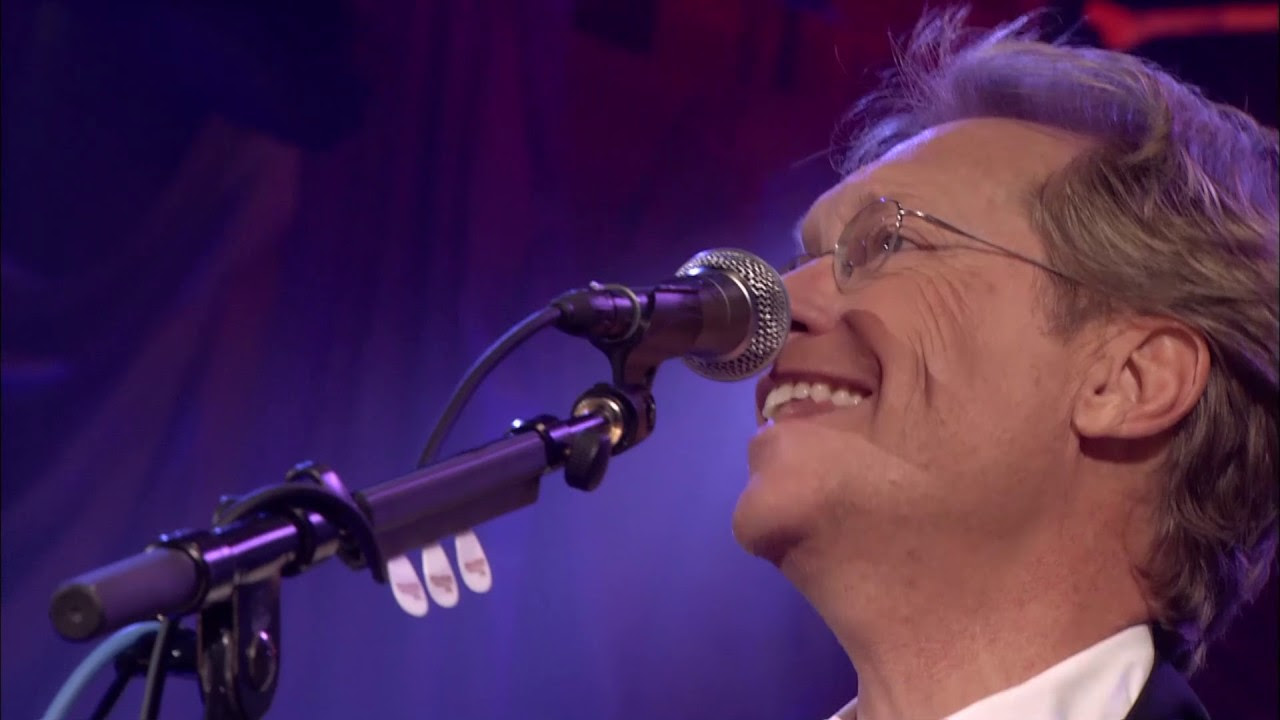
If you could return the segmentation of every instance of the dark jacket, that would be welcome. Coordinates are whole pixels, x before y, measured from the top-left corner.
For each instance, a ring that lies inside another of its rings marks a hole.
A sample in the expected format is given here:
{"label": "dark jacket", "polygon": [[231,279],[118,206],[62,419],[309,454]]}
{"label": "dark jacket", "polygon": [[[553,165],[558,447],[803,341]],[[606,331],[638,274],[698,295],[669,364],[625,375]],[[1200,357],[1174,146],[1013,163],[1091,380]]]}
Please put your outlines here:
{"label": "dark jacket", "polygon": [[1190,687],[1185,677],[1170,664],[1157,657],[1152,672],[1125,720],[1209,720],[1209,716]]}

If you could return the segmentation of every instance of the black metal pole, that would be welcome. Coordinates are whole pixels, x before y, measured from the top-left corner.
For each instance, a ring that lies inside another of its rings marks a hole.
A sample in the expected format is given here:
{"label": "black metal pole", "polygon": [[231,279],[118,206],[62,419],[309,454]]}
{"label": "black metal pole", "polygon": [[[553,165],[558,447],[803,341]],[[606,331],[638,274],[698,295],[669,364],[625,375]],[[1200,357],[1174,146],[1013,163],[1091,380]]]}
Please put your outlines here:
{"label": "black metal pole", "polygon": [[[163,536],[161,545],[72,579],[54,591],[49,614],[58,633],[68,640],[84,641],[101,637],[128,624],[161,616],[178,617],[228,599],[237,586],[264,581],[294,562],[310,566],[341,552],[339,527],[320,512],[301,512],[290,515],[256,515],[207,531]],[[355,494],[355,500],[377,543],[380,559],[403,553],[536,501],[539,477],[563,465],[569,442],[580,433],[608,433],[612,419],[599,412],[563,421],[544,419],[529,429]]]}

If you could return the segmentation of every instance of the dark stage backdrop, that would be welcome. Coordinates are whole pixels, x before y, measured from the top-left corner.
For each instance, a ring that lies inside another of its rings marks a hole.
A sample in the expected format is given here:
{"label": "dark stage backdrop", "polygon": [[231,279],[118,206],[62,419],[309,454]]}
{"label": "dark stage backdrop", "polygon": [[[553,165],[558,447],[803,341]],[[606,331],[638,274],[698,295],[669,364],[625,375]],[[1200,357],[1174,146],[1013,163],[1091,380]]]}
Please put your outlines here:
{"label": "dark stage backdrop", "polygon": [[[3,12],[3,717],[36,718],[89,647],[59,641],[45,616],[50,593],[60,580],[139,550],[163,530],[205,525],[218,497],[279,481],[288,467],[308,457],[330,464],[356,489],[408,471],[448,391],[472,359],[505,328],[561,291],[593,279],[641,283],[665,276],[699,248],[734,245],[782,260],[793,220],[834,177],[823,154],[835,119],[887,60],[887,33],[908,30],[919,5],[810,0],[463,2],[416,0],[171,3],[7,0]],[[673,363],[658,374],[659,428],[648,442],[616,460],[601,490],[585,496],[548,477],[539,504],[479,528],[494,567],[494,591],[416,620],[401,613],[386,589],[334,562],[285,584],[282,680],[270,718],[742,718],[810,720],[826,716],[856,692],[854,674],[818,619],[771,568],[739,551],[729,533],[729,514],[744,479],[744,446],[753,427],[750,384],[712,385]],[[498,437],[513,417],[565,412],[578,392],[607,375],[604,360],[583,342],[548,336],[534,341],[486,383],[453,435],[452,451]],[[1216,653],[1198,686],[1222,718],[1274,718],[1277,670],[1274,585]],[[190,680],[170,679],[162,718],[198,717],[197,693]],[[1275,54],[1260,52],[1253,105],[1275,111]],[[1230,52],[1255,41],[1251,35],[1187,64],[1238,79]],[[1034,2],[985,2],[979,20],[1008,19]],[[141,697],[136,687],[122,699],[117,716],[134,715]],[[108,678],[92,686],[76,717],[86,716]]]}

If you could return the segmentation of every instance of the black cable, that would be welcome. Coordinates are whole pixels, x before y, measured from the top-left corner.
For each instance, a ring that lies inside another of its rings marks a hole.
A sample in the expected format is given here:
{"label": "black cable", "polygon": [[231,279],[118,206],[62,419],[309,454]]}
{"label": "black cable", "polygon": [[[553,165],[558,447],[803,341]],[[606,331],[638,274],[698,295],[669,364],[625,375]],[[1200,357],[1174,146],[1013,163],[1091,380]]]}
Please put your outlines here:
{"label": "black cable", "polygon": [[445,409],[437,421],[418,460],[418,468],[424,467],[432,461],[463,408],[478,386],[496,365],[521,344],[539,331],[553,324],[560,318],[561,310],[554,306],[549,306],[528,316],[510,329],[484,351],[455,388]]}
{"label": "black cable", "polygon": [[158,716],[168,661],[167,655],[171,636],[178,625],[177,618],[165,618],[156,635],[149,661],[140,716],[141,720],[155,720]]}
{"label": "black cable", "polygon": [[117,670],[116,676],[93,711],[90,720],[105,720],[123,692],[132,675],[126,671]]}
{"label": "black cable", "polygon": [[[381,555],[373,529],[364,513],[350,500],[325,487],[296,481],[259,489],[239,498],[231,505],[221,509],[215,517],[217,527],[226,527],[249,516],[271,512],[280,514],[295,513],[294,518],[309,512],[318,513],[343,534],[343,543],[359,553],[354,556],[343,555],[342,559],[359,567],[369,566],[376,582],[385,582],[385,562]],[[299,573],[311,563],[315,548],[310,526],[305,520],[294,520],[298,529],[299,547],[295,554],[295,559],[281,569],[286,577]]]}

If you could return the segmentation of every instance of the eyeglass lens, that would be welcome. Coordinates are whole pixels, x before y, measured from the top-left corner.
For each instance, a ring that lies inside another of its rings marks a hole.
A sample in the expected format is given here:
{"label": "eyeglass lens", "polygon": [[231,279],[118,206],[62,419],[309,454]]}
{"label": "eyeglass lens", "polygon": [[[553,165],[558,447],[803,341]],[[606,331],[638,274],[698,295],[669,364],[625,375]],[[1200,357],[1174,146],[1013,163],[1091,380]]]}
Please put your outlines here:
{"label": "eyeglass lens", "polygon": [[864,272],[875,270],[886,257],[896,251],[900,245],[898,213],[897,204],[890,200],[882,199],[872,203],[858,212],[846,226],[838,240],[835,248],[833,268],[837,285],[843,289],[852,281],[855,271],[860,269]]}

